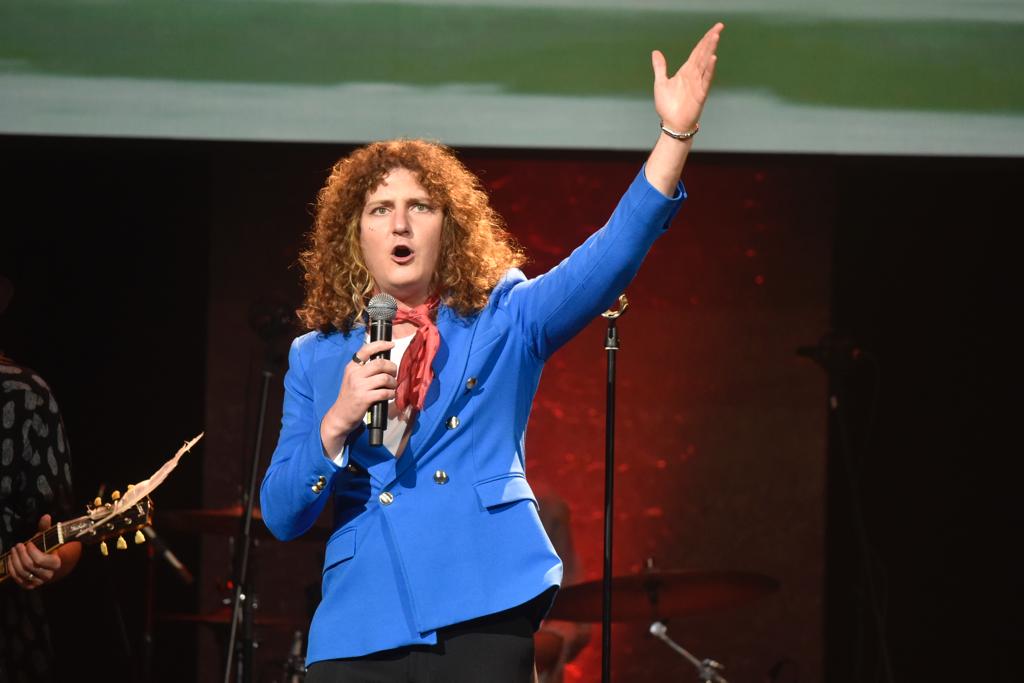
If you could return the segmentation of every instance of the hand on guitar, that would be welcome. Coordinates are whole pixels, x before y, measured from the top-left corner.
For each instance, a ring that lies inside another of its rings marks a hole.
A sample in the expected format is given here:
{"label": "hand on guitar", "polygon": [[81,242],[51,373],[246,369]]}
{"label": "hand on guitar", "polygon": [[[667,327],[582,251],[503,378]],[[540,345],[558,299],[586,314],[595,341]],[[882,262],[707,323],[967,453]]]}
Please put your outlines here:
{"label": "hand on guitar", "polygon": [[[7,558],[7,573],[13,581],[26,590],[33,590],[62,577],[71,571],[77,562],[81,552],[81,545],[77,543],[67,543],[54,552],[46,554],[30,542],[16,544],[11,550]],[[39,519],[38,530],[43,532],[50,528],[52,521],[50,515],[44,515]]]}

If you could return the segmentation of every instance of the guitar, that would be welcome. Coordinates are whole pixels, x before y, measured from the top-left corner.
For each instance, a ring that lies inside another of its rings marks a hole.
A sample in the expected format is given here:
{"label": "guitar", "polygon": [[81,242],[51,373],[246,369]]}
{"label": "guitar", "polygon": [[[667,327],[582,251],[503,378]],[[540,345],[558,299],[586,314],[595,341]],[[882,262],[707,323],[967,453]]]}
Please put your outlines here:
{"label": "guitar", "polygon": [[[116,502],[87,508],[87,514],[72,520],[55,524],[45,531],[38,533],[27,541],[44,553],[52,553],[64,544],[75,541],[85,544],[101,543],[101,552],[106,555],[106,540],[118,536],[117,549],[124,549],[128,547],[121,534],[136,531],[135,543],[143,542],[140,530],[152,523],[153,501],[147,497],[127,506],[123,506]],[[8,579],[7,562],[10,551],[0,555],[0,583]]]}

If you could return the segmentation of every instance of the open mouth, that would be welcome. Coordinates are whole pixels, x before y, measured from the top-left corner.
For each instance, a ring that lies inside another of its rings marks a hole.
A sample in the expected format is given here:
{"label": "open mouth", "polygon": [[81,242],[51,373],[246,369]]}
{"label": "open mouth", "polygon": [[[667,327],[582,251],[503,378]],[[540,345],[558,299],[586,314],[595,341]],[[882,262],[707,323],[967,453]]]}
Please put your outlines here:
{"label": "open mouth", "polygon": [[405,263],[412,259],[413,252],[410,248],[404,245],[398,245],[392,251],[392,256],[393,260],[399,263]]}

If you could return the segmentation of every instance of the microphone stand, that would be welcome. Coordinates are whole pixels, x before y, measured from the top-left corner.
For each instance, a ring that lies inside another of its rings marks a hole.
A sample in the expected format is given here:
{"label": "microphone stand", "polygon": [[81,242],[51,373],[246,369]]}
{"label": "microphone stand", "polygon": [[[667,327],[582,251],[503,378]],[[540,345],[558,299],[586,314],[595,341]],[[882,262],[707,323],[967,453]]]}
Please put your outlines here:
{"label": "microphone stand", "polygon": [[[255,442],[251,460],[248,481],[242,502],[244,507],[240,543],[235,545],[236,560],[229,634],[223,683],[229,683],[233,664],[238,660],[236,679],[241,683],[253,682],[254,619],[255,595],[250,584],[250,554],[254,541],[251,529],[261,454],[270,381],[274,376],[274,371],[282,366],[286,355],[281,353],[276,340],[285,339],[294,331],[295,320],[291,307],[281,300],[272,297],[258,300],[249,308],[249,326],[265,344],[264,366],[261,372],[261,384]],[[238,642],[238,628],[240,621],[242,626],[241,642]]]}
{"label": "microphone stand", "polygon": [[[258,472],[261,452],[269,384],[273,374],[266,366],[261,372],[262,380],[255,446],[252,459],[246,496],[240,543],[240,558],[237,565],[232,603],[232,609],[224,679],[224,683],[229,683],[233,663],[237,656],[238,662],[237,679],[243,683],[250,683],[253,679],[252,675],[253,659],[253,596],[248,585],[249,580],[248,575],[250,551],[252,544],[251,529]],[[240,615],[243,627],[241,642],[236,645]]]}
{"label": "microphone stand", "polygon": [[722,677],[720,672],[724,671],[724,667],[716,661],[711,659],[699,660],[693,655],[667,636],[667,627],[661,621],[655,621],[649,628],[651,634],[665,642],[669,647],[689,661],[698,670],[698,679],[704,683],[727,683],[726,679]]}
{"label": "microphone stand", "polygon": [[615,410],[616,355],[619,349],[619,338],[616,322],[626,311],[630,303],[623,293],[618,300],[619,306],[618,310],[610,309],[601,315],[608,320],[608,328],[605,341],[605,349],[607,354],[606,415],[605,446],[604,544],[602,596],[602,683],[611,683],[611,600],[613,530]]}
{"label": "microphone stand", "polygon": [[146,596],[142,640],[142,654],[141,683],[152,683],[154,640],[154,622],[155,584],[155,550],[150,543],[146,549],[147,560],[146,565]]}
{"label": "microphone stand", "polygon": [[883,606],[883,594],[876,582],[873,553],[866,522],[860,478],[857,468],[858,453],[852,439],[849,423],[850,418],[847,404],[850,394],[847,383],[850,379],[856,363],[862,360],[869,362],[875,374],[873,395],[868,419],[864,428],[864,444],[867,445],[873,425],[879,397],[880,370],[877,359],[873,353],[861,348],[852,340],[837,335],[830,331],[825,334],[815,346],[803,346],[796,349],[796,354],[814,360],[826,373],[829,383],[828,409],[838,436],[840,456],[848,486],[850,512],[858,546],[867,602],[874,628],[874,634],[884,680],[893,683],[894,678],[885,630],[886,624]]}

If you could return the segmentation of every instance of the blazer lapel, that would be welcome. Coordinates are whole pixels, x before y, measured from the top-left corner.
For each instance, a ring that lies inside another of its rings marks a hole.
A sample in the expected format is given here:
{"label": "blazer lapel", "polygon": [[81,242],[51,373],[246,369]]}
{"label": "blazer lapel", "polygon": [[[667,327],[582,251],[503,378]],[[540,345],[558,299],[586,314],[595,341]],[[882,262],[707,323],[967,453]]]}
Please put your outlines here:
{"label": "blazer lapel", "polygon": [[447,407],[451,405],[462,386],[462,380],[469,357],[469,351],[477,328],[478,314],[468,318],[461,317],[449,307],[443,305],[439,307],[436,322],[442,342],[432,364],[434,378],[428,391],[423,410],[418,416],[416,425],[403,454],[396,464],[394,479],[399,478],[419,456],[431,436],[449,416],[445,414]]}

